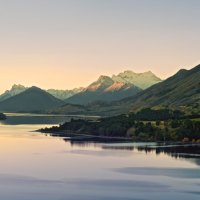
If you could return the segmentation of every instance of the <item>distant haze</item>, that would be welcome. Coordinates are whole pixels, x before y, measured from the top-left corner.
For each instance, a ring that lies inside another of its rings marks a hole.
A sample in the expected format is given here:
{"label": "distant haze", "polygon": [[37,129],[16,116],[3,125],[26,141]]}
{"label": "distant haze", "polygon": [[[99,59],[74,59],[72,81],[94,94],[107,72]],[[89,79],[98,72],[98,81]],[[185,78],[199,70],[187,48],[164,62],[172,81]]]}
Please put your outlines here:
{"label": "distant haze", "polygon": [[43,88],[69,89],[82,86],[86,86],[101,75],[109,75],[116,74],[124,70],[131,70],[135,72],[142,72],[150,70],[159,77],[163,79],[173,74],[181,68],[189,69],[197,64],[199,60],[200,44],[200,28],[199,24],[200,14],[200,1],[196,0],[161,0],[157,1],[153,0],[41,0],[0,0],[0,22],[1,26],[0,35],[0,93],[9,88],[15,83],[29,86],[36,85]]}

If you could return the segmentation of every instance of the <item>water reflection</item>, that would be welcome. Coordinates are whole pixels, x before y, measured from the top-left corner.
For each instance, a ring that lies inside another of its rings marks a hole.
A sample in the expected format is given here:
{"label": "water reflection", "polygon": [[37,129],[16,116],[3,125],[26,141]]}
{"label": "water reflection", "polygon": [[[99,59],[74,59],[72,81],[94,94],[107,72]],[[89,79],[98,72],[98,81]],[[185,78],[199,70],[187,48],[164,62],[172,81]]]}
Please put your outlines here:
{"label": "water reflection", "polygon": [[[199,199],[200,173],[200,167],[189,160],[195,158],[175,159],[160,151],[156,155],[156,148],[163,148],[163,145],[154,143],[146,143],[114,142],[110,143],[98,142],[79,142],[60,137],[48,137],[43,134],[32,131],[41,128],[41,125],[22,125],[18,126],[8,125],[1,125],[0,130],[0,156],[1,160],[0,171],[0,199],[5,200],[65,200],[67,199],[74,200],[151,200],[186,199],[195,200]],[[148,145],[152,149],[150,152]]]}
{"label": "water reflection", "polygon": [[131,142],[133,143],[127,142],[122,142],[114,143],[117,141],[108,141],[110,140],[98,142],[100,141],[96,140],[98,141],[74,141],[73,139],[67,138],[62,138],[67,142],[68,142],[73,146],[85,147],[90,146],[95,146],[95,144],[99,146],[103,149],[108,150],[132,151],[136,150],[138,152],[144,152],[147,154],[153,154],[151,153],[158,155],[164,154],[177,159],[182,158],[187,159],[197,164],[198,165],[200,165],[200,144],[178,144],[171,143],[167,144],[157,143],[137,143]]}
{"label": "water reflection", "polygon": [[200,144],[183,145],[179,144],[175,145],[168,144],[170,145],[165,145],[161,146],[160,144],[154,145],[153,146],[147,143],[145,144],[144,144],[133,146],[129,146],[127,145],[123,146],[116,145],[118,146],[107,145],[103,145],[102,148],[107,149],[124,150],[128,150],[132,151],[135,149],[140,152],[145,152],[146,154],[155,153],[156,155],[165,154],[172,157],[177,159],[180,158],[188,159],[193,162],[194,162],[198,165],[200,165]]}

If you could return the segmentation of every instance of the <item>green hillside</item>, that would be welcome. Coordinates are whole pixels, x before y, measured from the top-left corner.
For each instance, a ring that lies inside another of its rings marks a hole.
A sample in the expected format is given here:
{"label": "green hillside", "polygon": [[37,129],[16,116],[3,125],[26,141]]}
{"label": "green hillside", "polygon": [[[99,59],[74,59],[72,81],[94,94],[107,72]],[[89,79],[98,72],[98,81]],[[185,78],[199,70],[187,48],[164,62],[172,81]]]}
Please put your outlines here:
{"label": "green hillside", "polygon": [[129,111],[136,111],[148,107],[159,109],[160,108],[164,108],[179,109],[188,112],[194,112],[196,113],[200,111],[200,65],[199,65],[190,70],[183,69],[179,71],[173,76],[160,83],[156,84],[145,90],[136,95],[136,96],[125,99],[118,104],[123,108],[129,109]]}

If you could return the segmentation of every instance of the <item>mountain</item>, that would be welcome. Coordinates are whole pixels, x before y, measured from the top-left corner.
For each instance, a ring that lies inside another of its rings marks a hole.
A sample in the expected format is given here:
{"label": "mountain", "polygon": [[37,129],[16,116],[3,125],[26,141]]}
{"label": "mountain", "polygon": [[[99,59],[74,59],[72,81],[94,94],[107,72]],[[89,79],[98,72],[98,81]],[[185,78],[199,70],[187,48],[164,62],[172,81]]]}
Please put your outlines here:
{"label": "mountain", "polygon": [[135,111],[145,107],[158,108],[166,108],[179,109],[188,112],[196,112],[196,113],[200,112],[200,64],[190,70],[182,69],[176,73],[176,74],[162,82],[158,83],[143,91],[133,97],[128,98],[123,100],[119,103],[120,107],[127,108],[131,111]]}
{"label": "mountain", "polygon": [[142,90],[162,81],[162,80],[155,75],[151,72],[150,71],[142,73],[137,73],[130,71],[125,71],[116,75],[111,76],[113,77],[105,76],[100,76],[98,80],[89,85],[86,89],[79,93],[74,95],[71,97],[65,100],[65,102],[70,103],[78,104],[82,104],[82,105],[90,103],[94,101],[104,101],[108,102],[121,100],[121,99],[132,96],[136,94]]}
{"label": "mountain", "polygon": [[86,113],[105,116],[111,116],[131,112],[136,112],[144,108],[151,108],[155,109],[168,108],[174,110],[180,110],[188,114],[196,114],[200,113],[200,64],[190,70],[183,69],[179,70],[176,74],[163,81],[156,84],[134,95],[124,99],[106,104],[98,104],[94,103],[88,105],[89,110],[85,111]]}
{"label": "mountain", "polygon": [[[50,89],[46,90],[48,93],[59,99],[63,100],[68,98],[82,91],[83,91],[84,88],[74,88],[76,89],[68,90],[62,90]],[[10,90],[6,90],[1,96],[0,94],[0,102],[5,100],[11,97],[21,93],[28,89],[29,88],[22,85],[18,84],[19,85],[15,84],[14,84]]]}
{"label": "mountain", "polygon": [[144,90],[145,89],[153,85],[162,81],[160,78],[159,78],[154,74],[150,71],[142,73],[137,73],[130,71],[125,71],[121,73],[120,73],[117,75],[113,75],[112,78],[115,81],[119,82],[132,84]]}
{"label": "mountain", "polygon": [[138,87],[132,84],[123,82],[118,82],[107,76],[100,76],[97,81],[96,81],[89,85],[86,89],[79,93],[65,100],[65,102],[69,103],[78,104],[82,104],[82,105],[90,103],[96,101],[107,101],[107,102],[119,100],[129,96],[134,95],[140,91],[142,90]]}
{"label": "mountain", "polygon": [[64,100],[74,95],[83,91],[85,89],[81,87],[80,88],[76,88],[71,90],[62,90],[50,89],[46,90],[48,93],[59,99]]}
{"label": "mountain", "polygon": [[[95,82],[90,85],[86,88],[81,87],[70,90],[63,90],[51,89],[45,90],[50,94],[59,99],[64,100],[68,103],[75,103],[86,104],[93,101],[100,100],[110,101],[119,100],[135,94],[141,89],[145,89],[150,86],[161,81],[162,80],[151,72],[137,73],[130,71],[125,71],[117,75],[113,75],[112,78],[107,76],[102,76]],[[21,93],[29,88],[19,84],[18,85],[14,84],[10,90],[6,90],[3,94],[0,95],[0,102],[5,100],[11,97]],[[76,98],[82,97],[83,95],[83,102],[79,101],[81,100]],[[69,98],[80,93],[82,93],[73,98]]]}
{"label": "mountain", "polygon": [[45,91],[33,86],[33,87],[27,89],[23,92],[21,92],[21,93],[11,97],[1,102],[0,103],[0,111],[5,112],[34,112],[43,111],[47,109],[49,109],[60,106],[64,104],[63,101],[60,100],[51,95]]}
{"label": "mountain", "polygon": [[25,91],[27,88],[27,87],[22,86],[24,85],[17,84],[19,85],[14,84],[10,90],[6,90],[1,96],[0,94],[0,102],[5,100],[20,93]]}

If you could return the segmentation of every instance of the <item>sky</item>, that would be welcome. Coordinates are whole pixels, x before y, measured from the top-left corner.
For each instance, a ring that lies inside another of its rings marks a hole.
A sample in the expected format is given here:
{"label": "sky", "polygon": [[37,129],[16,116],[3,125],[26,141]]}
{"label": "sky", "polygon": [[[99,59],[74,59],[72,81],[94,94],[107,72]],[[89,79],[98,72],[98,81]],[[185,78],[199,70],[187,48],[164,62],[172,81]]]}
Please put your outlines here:
{"label": "sky", "polygon": [[198,0],[16,0],[0,0],[0,93],[9,88],[14,84],[22,84],[26,86],[36,85],[42,88],[69,89],[76,87],[85,86],[97,79],[101,75],[108,75],[117,74],[122,71],[127,70],[131,70],[137,72],[151,71],[163,79],[172,75],[181,68],[189,69],[200,63],[200,56],[199,54],[200,50],[200,1]]}

